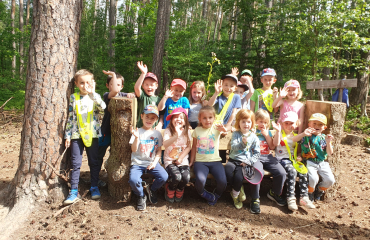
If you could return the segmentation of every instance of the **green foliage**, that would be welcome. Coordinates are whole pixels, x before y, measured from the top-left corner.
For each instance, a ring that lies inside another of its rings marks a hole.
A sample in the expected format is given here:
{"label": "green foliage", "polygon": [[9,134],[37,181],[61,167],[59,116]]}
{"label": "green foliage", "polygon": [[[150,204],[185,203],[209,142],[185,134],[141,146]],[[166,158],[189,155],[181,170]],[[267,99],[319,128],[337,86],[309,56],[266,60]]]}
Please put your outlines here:
{"label": "green foliage", "polygon": [[361,105],[355,105],[357,106],[352,106],[348,111],[346,116],[346,120],[344,126],[344,131],[349,132],[353,131],[358,131],[361,133],[366,134],[370,134],[370,118],[369,118],[365,116],[360,117],[361,113],[361,108],[360,110]]}

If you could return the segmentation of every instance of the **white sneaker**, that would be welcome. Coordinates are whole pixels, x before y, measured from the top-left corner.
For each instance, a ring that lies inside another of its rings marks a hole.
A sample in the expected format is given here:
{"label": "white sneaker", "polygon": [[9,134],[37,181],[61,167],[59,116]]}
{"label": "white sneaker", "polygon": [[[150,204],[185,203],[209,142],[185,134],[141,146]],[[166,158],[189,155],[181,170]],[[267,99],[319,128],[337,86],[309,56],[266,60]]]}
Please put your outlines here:
{"label": "white sneaker", "polygon": [[305,206],[310,209],[314,209],[315,207],[315,205],[310,201],[308,196],[304,196],[306,197],[301,198],[303,197],[300,198],[300,204],[301,206]]}
{"label": "white sneaker", "polygon": [[288,209],[292,211],[294,211],[298,210],[298,207],[296,203],[296,198],[294,197],[290,198],[287,198]]}

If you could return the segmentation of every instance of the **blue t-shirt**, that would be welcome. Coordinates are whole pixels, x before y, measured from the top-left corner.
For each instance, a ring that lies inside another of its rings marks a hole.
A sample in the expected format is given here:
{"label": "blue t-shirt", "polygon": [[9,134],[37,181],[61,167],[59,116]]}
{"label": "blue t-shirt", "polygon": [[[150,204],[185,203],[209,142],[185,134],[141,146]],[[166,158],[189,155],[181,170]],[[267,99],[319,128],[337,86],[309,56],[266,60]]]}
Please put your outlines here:
{"label": "blue t-shirt", "polygon": [[[259,129],[256,130],[256,135],[258,138],[260,142],[260,151],[261,155],[271,154],[270,153],[270,149],[265,137],[264,137]],[[271,132],[272,131],[268,130],[268,133],[270,137],[273,137]]]}
{"label": "blue t-shirt", "polygon": [[168,98],[166,102],[165,107],[164,122],[163,129],[166,129],[168,125],[171,122],[166,120],[166,117],[171,114],[174,109],[181,107],[185,109],[185,110],[190,108],[190,104],[188,99],[184,97],[182,97],[176,102],[175,102],[171,99],[173,98]]}
{"label": "blue t-shirt", "polygon": [[[240,109],[241,107],[241,102],[240,97],[238,94],[234,94],[232,101],[230,104],[228,109],[223,120],[223,124],[227,124],[228,121],[232,114],[233,109],[235,108]],[[215,102],[214,107],[215,109],[217,114],[219,114],[226,103],[228,99],[222,93],[221,95],[217,97]]]}

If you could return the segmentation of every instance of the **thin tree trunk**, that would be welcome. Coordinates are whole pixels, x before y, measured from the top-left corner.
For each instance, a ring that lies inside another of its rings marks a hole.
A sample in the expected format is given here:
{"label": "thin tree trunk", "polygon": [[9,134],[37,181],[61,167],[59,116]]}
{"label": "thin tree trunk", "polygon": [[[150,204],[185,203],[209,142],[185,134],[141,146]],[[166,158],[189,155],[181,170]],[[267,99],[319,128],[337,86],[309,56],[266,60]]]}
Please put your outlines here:
{"label": "thin tree trunk", "polygon": [[221,39],[221,32],[223,20],[224,13],[225,12],[221,11],[221,15],[218,31],[217,36],[217,40],[220,41]]}
{"label": "thin tree trunk", "polygon": [[114,71],[115,71],[114,63],[115,51],[113,46],[113,42],[115,37],[116,16],[117,4],[116,0],[110,0],[109,20],[109,27],[110,31],[109,38],[109,60],[111,64],[111,70]]}
{"label": "thin tree trunk", "polygon": [[99,4],[99,0],[95,0],[94,3],[94,16],[93,23],[93,27],[95,30],[97,16],[97,12]]}
{"label": "thin tree trunk", "polygon": [[27,27],[29,23],[30,11],[30,1],[32,0],[27,0],[26,11],[26,25]]}
{"label": "thin tree trunk", "polygon": [[105,4],[104,17],[104,37],[106,36],[106,32],[107,24],[106,25],[107,21],[107,16],[108,12],[109,0],[105,0]]}
{"label": "thin tree trunk", "polygon": [[[169,0],[169,3],[168,8],[166,14],[167,14],[166,19],[165,25],[166,31],[165,40],[166,42],[169,38],[169,37],[170,31],[169,33],[170,28],[169,27],[170,23],[170,19],[171,9],[172,3],[171,5],[172,0]],[[167,90],[167,86],[169,81],[169,76],[168,72],[164,69],[163,70],[163,81],[162,90],[165,92]],[[167,61],[168,58],[168,55],[166,50],[164,53],[164,57]]]}
{"label": "thin tree trunk", "polygon": [[19,29],[22,34],[21,37],[19,46],[20,60],[19,72],[22,78],[22,76],[24,67],[23,68],[24,60],[23,62],[24,52],[23,35],[23,27],[24,21],[23,17],[24,13],[23,4],[23,0],[19,0]]}
{"label": "thin tree trunk", "polygon": [[15,0],[12,0],[11,7],[11,21],[12,32],[14,39],[12,43],[14,54],[12,58],[12,69],[13,75],[15,75],[16,63],[16,56],[15,51],[16,53],[16,49],[15,34]]}
{"label": "thin tree trunk", "polygon": [[213,41],[215,41],[217,33],[217,32],[219,21],[220,12],[222,11],[222,7],[220,3],[217,8],[217,15],[215,21],[214,32],[213,37]]}
{"label": "thin tree trunk", "polygon": [[158,3],[157,18],[156,25],[155,40],[153,58],[152,72],[157,75],[157,77],[159,81],[159,86],[157,90],[157,94],[160,93],[161,89],[161,78],[164,50],[165,40],[168,29],[166,29],[166,23],[168,16],[169,16],[168,11],[170,11],[170,6],[169,8],[170,2],[167,0],[159,0]]}
{"label": "thin tree trunk", "polygon": [[[13,192],[7,197],[14,200],[15,205],[0,226],[0,231],[4,239],[10,239],[12,232],[6,230],[25,220],[30,212],[34,203],[49,197],[56,201],[61,201],[64,197],[59,178],[51,179],[52,170],[43,162],[45,161],[54,166],[58,158],[65,148],[63,138],[68,111],[68,99],[72,89],[72,79],[76,69],[82,6],[82,0],[55,1],[33,0],[33,17],[29,53],[23,124],[18,169],[12,182]],[[58,32],[61,34],[48,34],[51,32]],[[59,170],[60,166],[55,167]],[[65,160],[61,163],[64,165]]]}

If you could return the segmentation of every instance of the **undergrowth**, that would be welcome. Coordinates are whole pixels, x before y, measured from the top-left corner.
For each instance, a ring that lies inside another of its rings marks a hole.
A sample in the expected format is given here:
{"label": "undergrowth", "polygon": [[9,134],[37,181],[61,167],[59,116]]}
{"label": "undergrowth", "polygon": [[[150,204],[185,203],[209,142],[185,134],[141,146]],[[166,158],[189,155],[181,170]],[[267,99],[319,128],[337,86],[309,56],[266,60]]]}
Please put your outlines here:
{"label": "undergrowth", "polygon": [[[344,131],[348,132],[355,131],[359,132],[363,134],[370,134],[370,120],[368,117],[364,116],[361,117],[361,104],[350,107],[347,112],[346,119],[344,126]],[[365,140],[368,145],[370,145],[370,137],[369,137],[365,139]]]}

